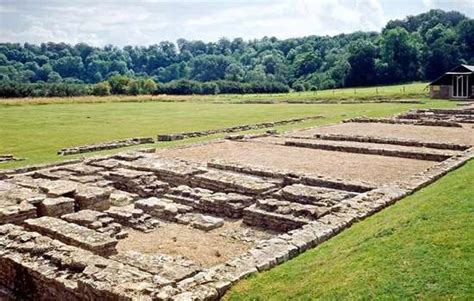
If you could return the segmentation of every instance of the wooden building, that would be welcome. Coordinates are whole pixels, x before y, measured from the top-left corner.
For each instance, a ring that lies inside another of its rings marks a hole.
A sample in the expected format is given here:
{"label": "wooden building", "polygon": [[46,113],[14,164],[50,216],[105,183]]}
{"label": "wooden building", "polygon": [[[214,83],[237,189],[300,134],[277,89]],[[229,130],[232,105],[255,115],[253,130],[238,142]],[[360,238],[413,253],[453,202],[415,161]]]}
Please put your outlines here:
{"label": "wooden building", "polygon": [[457,99],[467,99],[469,98],[474,99],[474,66],[470,65],[460,65],[445,73],[441,76],[429,84],[430,88],[430,98],[444,98],[448,99],[452,98]]}

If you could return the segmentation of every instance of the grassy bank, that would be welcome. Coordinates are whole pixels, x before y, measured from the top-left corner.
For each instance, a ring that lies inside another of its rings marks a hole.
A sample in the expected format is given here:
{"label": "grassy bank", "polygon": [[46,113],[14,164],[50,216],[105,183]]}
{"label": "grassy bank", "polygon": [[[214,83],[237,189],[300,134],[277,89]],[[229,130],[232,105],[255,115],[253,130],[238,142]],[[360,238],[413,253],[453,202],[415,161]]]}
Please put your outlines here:
{"label": "grassy bank", "polygon": [[470,161],[467,165],[443,178],[439,181],[345,231],[336,237],[288,262],[269,271],[242,281],[226,295],[225,300],[373,300],[412,300],[416,299],[439,300],[474,300],[474,212],[474,161]]}
{"label": "grassy bank", "polygon": [[185,95],[181,96],[173,95],[159,95],[153,96],[149,95],[129,96],[107,96],[103,97],[91,96],[71,97],[67,98],[51,97],[0,99],[0,105],[52,104],[73,103],[99,103],[122,102],[199,102],[226,103],[291,103],[310,102],[327,101],[331,102],[348,101],[394,100],[395,99],[424,99],[428,97],[427,83],[413,83],[409,84],[374,87],[354,88],[301,92],[270,94],[248,94],[240,95],[234,94],[212,95]]}
{"label": "grassy bank", "polygon": [[[23,161],[1,164],[0,168],[10,168],[33,164],[62,160],[78,156],[62,157],[55,155],[60,148],[140,136],[153,136],[160,134],[211,129],[259,122],[280,120],[313,115],[322,115],[323,119],[279,127],[279,131],[300,127],[305,127],[336,122],[346,118],[363,115],[370,116],[385,116],[402,112],[412,108],[454,106],[455,102],[429,100],[422,104],[398,104],[384,103],[352,104],[320,104],[316,105],[304,104],[220,104],[187,102],[179,103],[150,102],[136,103],[125,102],[121,103],[59,104],[42,105],[0,106],[0,154],[10,154],[27,159]],[[171,143],[162,143],[158,146],[167,146],[179,143],[186,143],[214,138],[216,136]]]}

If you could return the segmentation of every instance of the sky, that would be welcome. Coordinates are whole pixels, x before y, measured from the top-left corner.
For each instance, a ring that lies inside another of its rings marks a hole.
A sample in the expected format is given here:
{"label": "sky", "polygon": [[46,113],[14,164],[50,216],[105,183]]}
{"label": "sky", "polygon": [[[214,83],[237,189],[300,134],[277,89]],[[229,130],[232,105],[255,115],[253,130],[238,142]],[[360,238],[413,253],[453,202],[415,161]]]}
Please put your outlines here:
{"label": "sky", "polygon": [[39,44],[43,42],[64,42],[72,44],[83,42],[96,46],[111,44],[119,46],[130,45],[147,45],[156,44],[163,40],[174,41],[180,38],[192,40],[215,41],[222,37],[251,39],[274,36],[280,39],[313,35],[332,35],[357,31],[380,31],[388,20],[404,18],[409,15],[414,15],[436,8],[459,11],[474,19],[474,0],[252,0],[207,0],[176,0],[102,0],[0,0],[0,42],[26,42]]}

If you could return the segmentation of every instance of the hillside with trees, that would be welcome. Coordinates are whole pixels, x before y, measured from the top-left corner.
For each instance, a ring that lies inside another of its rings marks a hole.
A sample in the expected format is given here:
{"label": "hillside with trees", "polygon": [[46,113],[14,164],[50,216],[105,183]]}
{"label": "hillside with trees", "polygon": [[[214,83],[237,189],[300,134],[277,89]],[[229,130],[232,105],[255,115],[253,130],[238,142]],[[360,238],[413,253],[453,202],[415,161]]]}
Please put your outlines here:
{"label": "hillside with trees", "polygon": [[121,48],[110,45],[103,47],[95,47],[82,43],[75,45],[60,43],[24,44],[0,43],[0,96],[4,97],[130,94],[206,94],[229,93],[262,93],[313,90],[344,87],[390,84],[432,79],[459,63],[474,64],[474,20],[454,11],[432,10],[426,13],[388,22],[381,32],[358,32],[333,36],[313,36],[280,40],[271,36],[249,41],[238,38],[231,40],[223,37],[216,42],[190,41],[180,38],[176,43],[165,41],[149,46],[126,46]]}

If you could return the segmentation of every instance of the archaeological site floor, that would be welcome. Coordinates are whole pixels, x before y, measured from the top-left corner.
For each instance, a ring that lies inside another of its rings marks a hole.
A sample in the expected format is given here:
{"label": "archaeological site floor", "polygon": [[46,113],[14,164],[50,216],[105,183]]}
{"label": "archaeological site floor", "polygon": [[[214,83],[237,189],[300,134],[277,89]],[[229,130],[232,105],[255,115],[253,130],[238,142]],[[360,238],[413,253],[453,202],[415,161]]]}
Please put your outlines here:
{"label": "archaeological site floor", "polygon": [[40,168],[7,171],[0,174],[0,299],[63,300],[216,300],[237,281],[250,274],[270,269],[327,240],[357,222],[377,212],[430,183],[474,157],[474,105],[453,109],[414,110],[391,118],[374,119],[360,118],[337,124],[280,134],[238,135],[204,143],[158,150],[154,152],[133,152],[89,158],[76,162]]}

